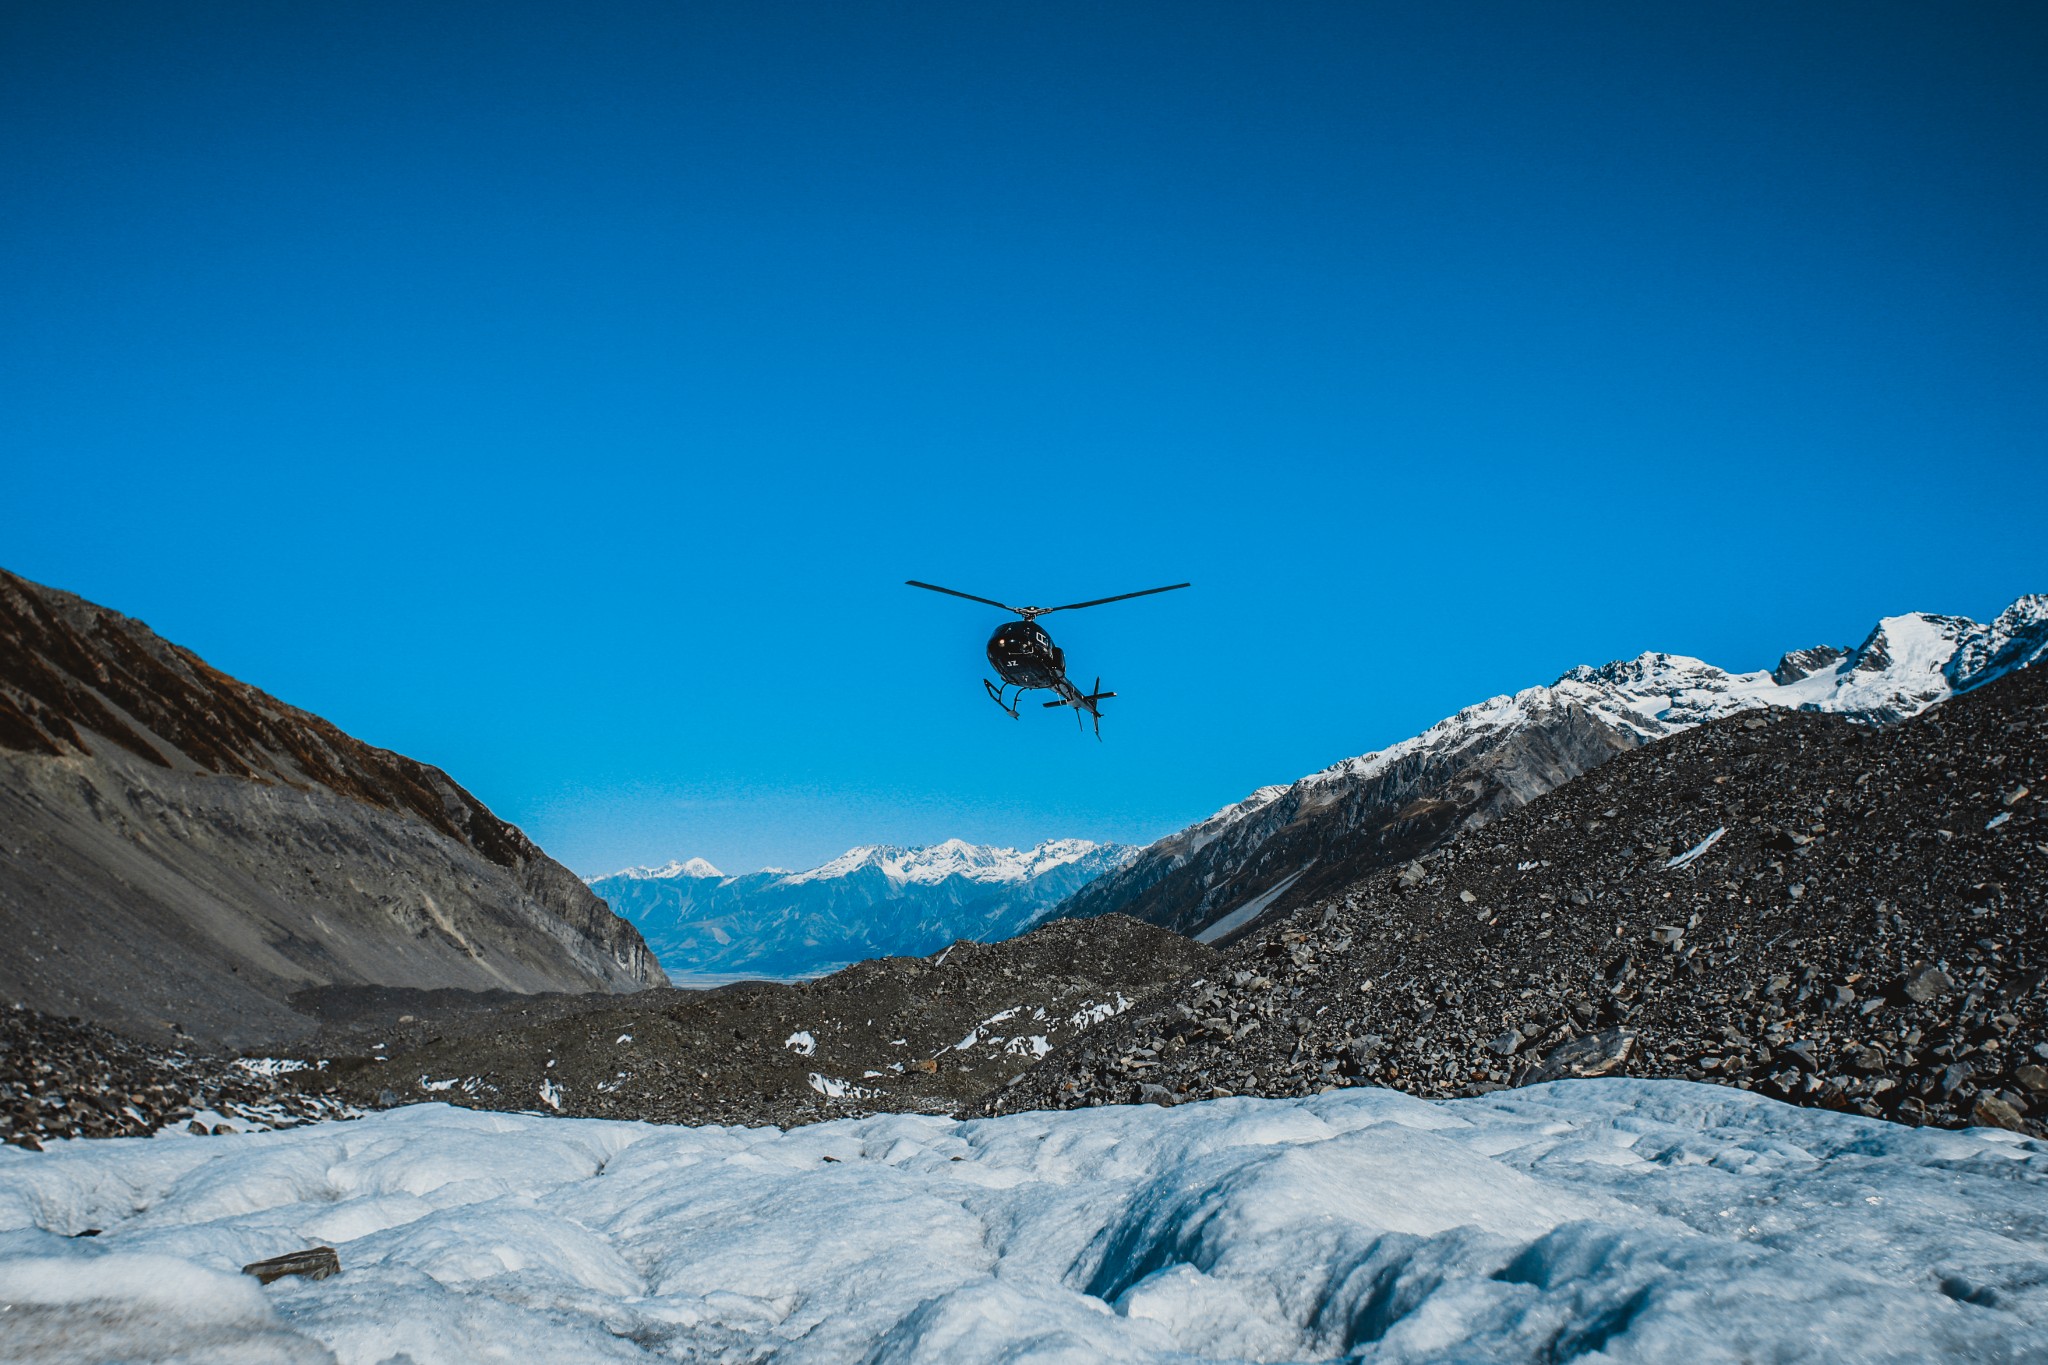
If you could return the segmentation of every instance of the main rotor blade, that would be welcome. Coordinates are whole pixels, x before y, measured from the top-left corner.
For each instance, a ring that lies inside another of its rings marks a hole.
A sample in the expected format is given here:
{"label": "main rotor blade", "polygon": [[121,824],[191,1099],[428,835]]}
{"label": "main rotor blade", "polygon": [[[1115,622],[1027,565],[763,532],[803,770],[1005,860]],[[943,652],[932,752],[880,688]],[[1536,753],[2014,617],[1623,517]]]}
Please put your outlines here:
{"label": "main rotor blade", "polygon": [[1021,615],[1025,614],[1023,610],[994,600],[915,580],[906,580],[906,585],[966,599],[992,606]]}
{"label": "main rotor blade", "polygon": [[1183,583],[1071,604],[1041,609],[1038,614],[1044,614],[1049,612],[1082,608],[1190,587],[1191,583]]}

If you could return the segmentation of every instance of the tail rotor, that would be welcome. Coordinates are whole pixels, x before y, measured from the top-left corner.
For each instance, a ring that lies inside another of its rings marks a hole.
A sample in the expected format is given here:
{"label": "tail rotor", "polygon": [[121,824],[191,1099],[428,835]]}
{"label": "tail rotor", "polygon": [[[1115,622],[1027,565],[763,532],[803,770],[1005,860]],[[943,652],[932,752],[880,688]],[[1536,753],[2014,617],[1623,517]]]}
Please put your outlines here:
{"label": "tail rotor", "polygon": [[[1100,725],[1101,715],[1099,708],[1099,701],[1116,696],[1114,692],[1101,691],[1101,680],[1098,675],[1092,691],[1081,698],[1094,722],[1095,736],[1100,742]],[[1079,719],[1079,708],[1077,708],[1077,722]]]}
{"label": "tail rotor", "polygon": [[1094,691],[1084,694],[1073,689],[1062,680],[1064,695],[1058,700],[1042,703],[1048,709],[1061,706],[1070,706],[1076,711],[1077,725],[1082,725],[1081,716],[1083,711],[1094,720],[1096,738],[1100,740],[1100,720],[1099,701],[1117,696],[1115,692],[1101,690],[1101,681],[1099,677],[1095,680]]}

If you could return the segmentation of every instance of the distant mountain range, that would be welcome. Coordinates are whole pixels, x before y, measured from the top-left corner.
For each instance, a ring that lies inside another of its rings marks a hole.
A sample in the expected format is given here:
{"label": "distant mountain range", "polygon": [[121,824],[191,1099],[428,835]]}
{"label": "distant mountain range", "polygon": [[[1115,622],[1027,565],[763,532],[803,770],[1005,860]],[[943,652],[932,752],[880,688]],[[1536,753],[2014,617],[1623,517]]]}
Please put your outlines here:
{"label": "distant mountain range", "polygon": [[1470,706],[1411,739],[1341,762],[1289,784],[1269,786],[1146,848],[1057,907],[1054,915],[1074,918],[1117,911],[1212,942],[1228,941],[1252,926],[1378,869],[1405,861],[1541,795],[1618,754],[1713,719],[1764,706],[1834,713],[1874,725],[1895,722],[2036,661],[2048,650],[2048,594],[2021,597],[1987,626],[1962,617],[1917,613],[1885,618],[1854,648],[1823,646],[1786,654],[1774,670],[1733,674],[1694,658],[1653,652],[1598,668],[1576,667],[1555,682]]}
{"label": "distant mountain range", "polygon": [[546,991],[631,991],[665,981],[637,932],[614,915],[576,878],[439,769],[356,740],[330,723],[227,676],[132,618],[0,570],[0,1008],[17,1002],[56,1016],[77,1016],[143,1037],[250,1048],[308,1035],[318,1020],[307,994],[334,987]]}
{"label": "distant mountain range", "polygon": [[1071,839],[1048,840],[1026,850],[972,845],[958,839],[923,848],[860,846],[815,869],[796,873],[776,868],[730,877],[699,857],[656,868],[634,868],[590,879],[587,885],[639,931],[679,985],[703,978],[806,976],[872,957],[931,954],[957,939],[992,941],[1013,937],[1043,921],[1056,903],[1137,853],[1132,847]]}

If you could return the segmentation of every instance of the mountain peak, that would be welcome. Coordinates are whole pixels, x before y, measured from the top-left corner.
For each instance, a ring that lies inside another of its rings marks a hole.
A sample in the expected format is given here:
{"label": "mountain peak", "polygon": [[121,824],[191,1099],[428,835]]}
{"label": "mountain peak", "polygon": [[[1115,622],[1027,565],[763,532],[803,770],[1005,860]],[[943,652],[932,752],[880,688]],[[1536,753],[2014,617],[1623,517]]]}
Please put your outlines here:
{"label": "mountain peak", "polygon": [[646,880],[695,879],[724,879],[725,874],[705,859],[693,857],[685,861],[673,859],[661,867],[636,866],[585,879],[589,883],[613,879]]}
{"label": "mountain peak", "polygon": [[782,880],[791,885],[846,877],[866,868],[878,869],[891,884],[932,885],[956,876],[978,883],[1008,883],[1028,881],[1054,868],[1080,860],[1108,846],[1081,839],[1050,839],[1024,850],[1007,847],[978,845],[953,837],[935,845],[911,847],[887,845],[858,846],[814,869],[786,875]]}

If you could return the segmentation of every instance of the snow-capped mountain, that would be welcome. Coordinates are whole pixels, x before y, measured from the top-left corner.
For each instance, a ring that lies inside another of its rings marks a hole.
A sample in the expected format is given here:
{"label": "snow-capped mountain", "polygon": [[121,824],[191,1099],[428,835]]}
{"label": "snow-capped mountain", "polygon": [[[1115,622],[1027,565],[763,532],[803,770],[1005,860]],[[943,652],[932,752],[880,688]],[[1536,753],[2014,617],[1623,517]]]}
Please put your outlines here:
{"label": "snow-capped mountain", "polygon": [[609,876],[637,880],[671,880],[679,878],[690,880],[707,879],[724,879],[725,874],[703,858],[692,858],[685,861],[672,860],[660,868],[638,867],[622,870]]}
{"label": "snow-capped mountain", "polygon": [[1290,784],[1269,786],[1152,845],[1054,910],[1059,917],[1121,912],[1213,942],[1378,867],[1405,860],[1570,780],[1616,754],[1715,718],[1765,706],[1837,713],[1874,724],[1895,722],[2048,654],[2048,594],[2021,597],[1987,626],[1962,617],[1917,613],[1884,618],[1855,649],[1823,646],[1787,653],[1773,670],[1734,674],[1691,657],[1652,652],[1597,668],[1579,666],[1552,683],[1469,706],[1424,732],[1380,751],[1350,758]]}
{"label": "snow-capped mountain", "polygon": [[1136,854],[1136,848],[1076,839],[1052,839],[1025,850],[974,845],[955,839],[927,847],[861,846],[806,872],[771,869],[730,877],[699,857],[654,868],[633,868],[588,880],[591,888],[643,934],[656,954],[678,977],[749,975],[783,978],[813,974],[872,957],[928,954],[957,939],[998,940],[1026,931],[1045,918],[1055,904]]}

